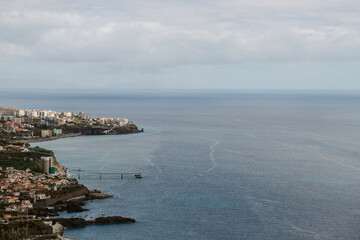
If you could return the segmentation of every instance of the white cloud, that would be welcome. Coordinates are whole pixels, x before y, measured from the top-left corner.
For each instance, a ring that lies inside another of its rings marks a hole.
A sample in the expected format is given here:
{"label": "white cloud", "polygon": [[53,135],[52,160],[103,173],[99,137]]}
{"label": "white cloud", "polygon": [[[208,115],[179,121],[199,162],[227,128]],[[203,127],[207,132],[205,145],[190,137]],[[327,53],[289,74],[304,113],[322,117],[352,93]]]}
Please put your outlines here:
{"label": "white cloud", "polygon": [[4,57],[13,57],[20,56],[22,57],[31,55],[31,53],[28,49],[27,51],[24,46],[20,46],[15,44],[9,43],[5,44],[0,44],[0,55],[2,55]]}
{"label": "white cloud", "polygon": [[[217,66],[237,64],[287,61],[291,62],[308,61],[317,62],[340,61],[360,61],[360,19],[358,13],[360,6],[359,2],[354,0],[306,0],[302,1],[278,0],[244,1],[223,0],[203,1],[150,1],[146,0],[97,2],[91,5],[86,1],[54,1],[26,0],[28,1],[11,1],[4,3],[0,11],[0,61],[5,62],[11,58],[12,63],[32,61],[33,66],[40,66],[45,62],[61,63],[60,66],[83,63],[82,68],[76,68],[80,77],[85,78],[90,71],[94,74],[130,72],[160,72],[168,68],[196,65],[212,65]],[[33,67],[34,74],[41,68]]]}

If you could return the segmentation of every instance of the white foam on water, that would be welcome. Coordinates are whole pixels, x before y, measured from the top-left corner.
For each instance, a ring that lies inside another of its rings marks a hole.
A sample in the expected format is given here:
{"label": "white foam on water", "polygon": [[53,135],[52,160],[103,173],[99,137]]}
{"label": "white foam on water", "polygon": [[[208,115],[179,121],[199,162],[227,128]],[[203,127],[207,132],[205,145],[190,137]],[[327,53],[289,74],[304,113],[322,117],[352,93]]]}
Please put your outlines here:
{"label": "white foam on water", "polygon": [[215,151],[216,146],[220,143],[218,140],[212,139],[206,137],[200,136],[200,138],[205,139],[205,140],[213,142],[209,147],[209,160],[210,160],[212,164],[204,173],[207,173],[213,171],[213,169],[217,166],[217,162],[214,154],[216,150]]}

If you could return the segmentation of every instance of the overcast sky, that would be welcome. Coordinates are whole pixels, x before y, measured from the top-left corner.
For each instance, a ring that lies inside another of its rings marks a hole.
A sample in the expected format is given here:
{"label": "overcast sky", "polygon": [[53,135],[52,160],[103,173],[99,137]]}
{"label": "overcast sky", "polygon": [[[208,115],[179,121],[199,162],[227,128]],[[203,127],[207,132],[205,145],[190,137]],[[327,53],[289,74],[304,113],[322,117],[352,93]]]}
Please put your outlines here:
{"label": "overcast sky", "polygon": [[113,89],[138,88],[172,88],[281,89],[360,89],[360,0],[153,0],[84,0],[0,0],[0,83],[2,88],[109,88]]}

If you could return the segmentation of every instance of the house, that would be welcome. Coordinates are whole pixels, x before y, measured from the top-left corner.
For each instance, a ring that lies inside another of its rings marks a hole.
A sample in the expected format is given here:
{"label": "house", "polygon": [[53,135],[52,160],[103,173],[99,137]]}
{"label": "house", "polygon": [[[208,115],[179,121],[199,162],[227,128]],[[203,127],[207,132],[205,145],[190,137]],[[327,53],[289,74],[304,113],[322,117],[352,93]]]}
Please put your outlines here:
{"label": "house", "polygon": [[17,118],[14,118],[14,121],[18,123],[24,123],[24,118],[19,118],[21,117]]}
{"label": "house", "polygon": [[14,203],[19,202],[19,201],[18,197],[12,196],[5,196],[4,199],[4,203]]}
{"label": "house", "polygon": [[21,203],[24,204],[30,204],[31,203],[30,200],[22,200]]}
{"label": "house", "polygon": [[24,113],[25,111],[25,116],[32,117],[38,117],[39,115],[38,111],[34,110],[25,110]]}
{"label": "house", "polygon": [[33,124],[36,125],[41,125],[42,123],[42,119],[40,118],[33,118],[32,121]]}
{"label": "house", "polygon": [[14,116],[1,116],[1,120],[4,121],[13,121],[14,120]]}
{"label": "house", "polygon": [[5,209],[5,211],[11,212],[9,211],[15,212],[20,211],[20,206],[18,205],[9,205],[11,206],[7,206]]}
{"label": "house", "polygon": [[71,112],[62,112],[62,115],[68,118],[71,118],[73,115],[73,113]]}
{"label": "house", "polygon": [[25,116],[25,111],[21,109],[17,110],[17,115],[18,117],[22,117]]}
{"label": "house", "polygon": [[11,125],[7,126],[3,127],[3,128],[5,131],[15,133],[16,131],[16,130],[15,126]]}
{"label": "house", "polygon": [[51,197],[43,193],[39,193],[37,194],[36,195],[36,199],[41,200],[47,199]]}
{"label": "house", "polygon": [[52,131],[50,130],[41,130],[41,137],[43,138],[52,136]]}
{"label": "house", "polygon": [[55,136],[62,135],[62,129],[53,129],[52,132],[53,135]]}
{"label": "house", "polygon": [[31,203],[30,202],[31,201],[27,200],[29,202],[24,203],[21,204],[21,208],[24,210],[31,208],[33,208],[33,204]]}
{"label": "house", "polygon": [[30,150],[28,148],[24,147],[20,147],[20,151],[23,152],[30,152]]}

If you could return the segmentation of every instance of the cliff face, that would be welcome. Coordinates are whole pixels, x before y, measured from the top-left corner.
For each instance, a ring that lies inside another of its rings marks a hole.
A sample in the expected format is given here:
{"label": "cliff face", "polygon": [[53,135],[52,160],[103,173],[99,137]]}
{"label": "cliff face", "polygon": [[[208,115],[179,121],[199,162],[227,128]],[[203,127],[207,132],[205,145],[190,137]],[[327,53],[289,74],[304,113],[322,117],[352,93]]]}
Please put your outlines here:
{"label": "cliff face", "polygon": [[114,131],[116,134],[120,134],[135,133],[143,132],[144,131],[143,129],[139,130],[137,126],[134,124],[129,124],[129,125],[122,127],[115,128]]}
{"label": "cliff face", "polygon": [[56,158],[54,154],[53,158],[53,162],[52,162],[54,167],[55,167],[57,171],[58,171],[62,174],[65,174],[65,170],[61,167]]}
{"label": "cliff face", "polygon": [[[55,154],[53,154],[52,157],[53,158],[52,162],[52,166],[55,167],[56,170],[60,172],[61,175],[65,174],[65,170],[63,169],[62,168],[58,162],[55,156]],[[39,169],[43,169],[43,161],[39,159],[35,159],[34,163],[36,163],[38,167],[38,171],[35,172],[43,172]]]}
{"label": "cliff face", "polygon": [[126,134],[143,132],[144,131],[143,129],[139,130],[138,127],[134,124],[129,124],[129,125],[121,127],[114,127],[116,128],[110,127],[81,127],[80,130],[82,135],[95,135],[114,134]]}

